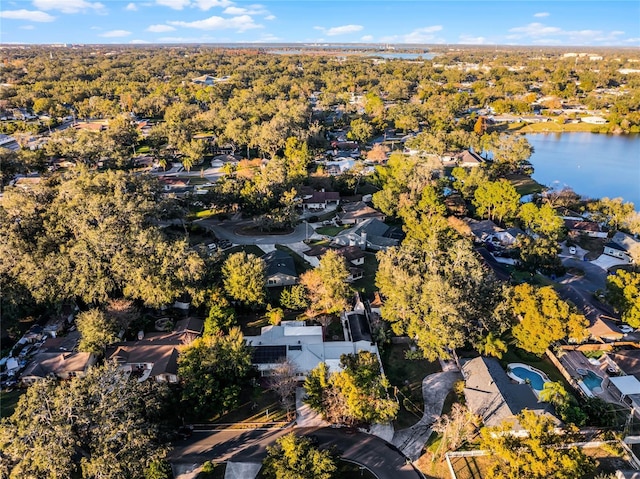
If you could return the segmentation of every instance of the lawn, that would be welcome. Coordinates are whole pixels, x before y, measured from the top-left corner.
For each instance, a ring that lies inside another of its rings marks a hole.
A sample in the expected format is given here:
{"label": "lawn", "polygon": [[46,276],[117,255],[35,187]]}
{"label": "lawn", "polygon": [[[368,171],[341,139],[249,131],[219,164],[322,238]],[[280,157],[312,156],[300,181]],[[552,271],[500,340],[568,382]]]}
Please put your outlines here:
{"label": "lawn", "polygon": [[223,251],[224,256],[227,257],[232,254],[243,251],[249,254],[253,254],[258,257],[261,257],[266,253],[256,245],[240,245],[236,246],[227,249]]}
{"label": "lawn", "polygon": [[8,417],[12,415],[20,397],[25,391],[24,389],[15,389],[12,391],[4,391],[0,392],[0,418]]}
{"label": "lawn", "polygon": [[560,124],[552,120],[553,121],[542,123],[512,123],[508,125],[507,129],[521,133],[532,133],[555,132],[597,132],[600,126],[584,123],[570,123]]}
{"label": "lawn", "polygon": [[230,428],[252,428],[259,425],[289,422],[286,412],[282,407],[278,396],[272,391],[257,387],[252,390],[244,391],[241,396],[239,407],[225,414],[211,418],[212,424],[226,425]]}
{"label": "lawn", "polygon": [[345,225],[341,226],[323,226],[316,229],[316,233],[327,236],[335,236],[339,234],[341,232],[351,227],[351,225]]}
{"label": "lawn", "polygon": [[378,289],[375,284],[375,280],[378,267],[378,261],[376,255],[373,253],[367,253],[366,255],[364,264],[358,267],[364,269],[364,274],[362,279],[355,281],[352,285],[355,289],[361,292],[370,293],[377,291]]}
{"label": "lawn", "polygon": [[442,371],[439,362],[430,362],[424,359],[409,360],[405,358],[405,352],[409,350],[409,344],[391,344],[385,346],[382,352],[382,360],[385,373],[391,384],[397,388],[397,394],[400,404],[400,409],[395,425],[397,429],[401,429],[412,426],[422,417],[424,406],[422,394],[422,381],[427,375]]}
{"label": "lawn", "polygon": [[534,180],[530,177],[526,175],[520,174],[511,174],[504,177],[515,187],[517,192],[522,196],[523,196],[535,193],[539,193],[545,190],[545,187]]}

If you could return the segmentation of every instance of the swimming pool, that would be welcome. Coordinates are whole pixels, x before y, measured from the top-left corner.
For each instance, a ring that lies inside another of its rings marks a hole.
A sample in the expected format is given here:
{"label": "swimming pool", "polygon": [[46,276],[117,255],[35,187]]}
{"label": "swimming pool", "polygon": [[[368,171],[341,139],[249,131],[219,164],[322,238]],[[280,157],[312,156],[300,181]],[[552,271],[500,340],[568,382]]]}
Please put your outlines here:
{"label": "swimming pool", "polygon": [[593,371],[589,370],[586,375],[581,379],[587,387],[593,392],[602,392],[601,386],[603,378],[593,372]]}
{"label": "swimming pool", "polygon": [[549,379],[541,372],[527,365],[519,363],[512,363],[508,365],[508,375],[513,379],[521,383],[528,382],[534,391],[538,392],[542,391],[545,382],[549,382]]}

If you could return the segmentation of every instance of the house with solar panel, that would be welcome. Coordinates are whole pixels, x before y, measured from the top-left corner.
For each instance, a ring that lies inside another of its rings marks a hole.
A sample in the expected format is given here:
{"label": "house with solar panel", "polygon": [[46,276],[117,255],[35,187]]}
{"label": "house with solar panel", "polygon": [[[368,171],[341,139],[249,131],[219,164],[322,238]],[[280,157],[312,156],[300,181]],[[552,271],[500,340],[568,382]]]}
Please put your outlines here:
{"label": "house with solar panel", "polygon": [[340,361],[342,354],[356,354],[360,351],[368,351],[380,356],[376,343],[372,339],[369,320],[364,309],[343,314],[341,318],[344,332],[344,339],[326,338],[322,326],[307,326],[304,321],[283,321],[280,325],[263,327],[259,336],[245,336],[245,341],[252,350],[252,362],[260,372],[262,376],[268,376],[282,361],[287,360],[295,365],[299,379],[304,380],[308,373],[322,362],[326,363],[330,372],[336,372],[341,370]]}

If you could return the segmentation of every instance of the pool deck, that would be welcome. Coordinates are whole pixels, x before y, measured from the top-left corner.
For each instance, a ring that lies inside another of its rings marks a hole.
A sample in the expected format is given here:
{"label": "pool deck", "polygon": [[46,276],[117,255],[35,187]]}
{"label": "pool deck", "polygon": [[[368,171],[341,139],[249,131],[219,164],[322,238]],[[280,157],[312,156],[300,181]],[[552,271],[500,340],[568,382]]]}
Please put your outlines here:
{"label": "pool deck", "polygon": [[[593,364],[587,359],[581,351],[567,351],[558,359],[573,378],[581,378],[581,375],[576,370],[581,369],[588,371],[591,371],[601,377],[603,380],[609,377],[606,364],[604,365],[597,365]],[[598,397],[606,402],[616,404],[620,404],[620,402],[609,393],[606,389],[602,389],[602,392],[595,393],[591,391],[594,397]]]}

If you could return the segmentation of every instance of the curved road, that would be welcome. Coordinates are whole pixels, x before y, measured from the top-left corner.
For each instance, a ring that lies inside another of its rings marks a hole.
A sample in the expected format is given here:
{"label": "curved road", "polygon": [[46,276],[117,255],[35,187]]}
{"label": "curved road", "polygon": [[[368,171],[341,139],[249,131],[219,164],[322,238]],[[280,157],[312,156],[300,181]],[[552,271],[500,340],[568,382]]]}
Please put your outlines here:
{"label": "curved road", "polygon": [[380,479],[422,479],[421,475],[399,451],[396,447],[375,436],[361,433],[348,434],[344,429],[324,428],[289,428],[284,430],[241,430],[195,431],[190,439],[177,443],[169,456],[170,462],[177,464],[200,464],[206,461],[261,462],[266,455],[266,447],[274,444],[277,439],[290,432],[311,437],[323,448],[335,448],[341,457],[364,466]]}
{"label": "curved road", "polygon": [[234,230],[243,226],[248,226],[252,224],[252,221],[234,222],[230,222],[222,224],[218,221],[204,219],[194,221],[198,224],[212,232],[220,239],[228,239],[232,244],[243,245],[272,244],[288,244],[301,242],[313,235],[314,231],[313,227],[304,222],[298,225],[292,233],[284,235],[267,235],[247,236],[235,234]]}

